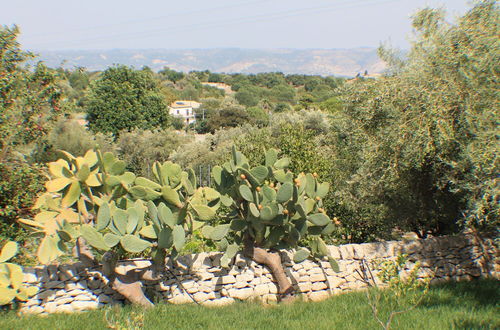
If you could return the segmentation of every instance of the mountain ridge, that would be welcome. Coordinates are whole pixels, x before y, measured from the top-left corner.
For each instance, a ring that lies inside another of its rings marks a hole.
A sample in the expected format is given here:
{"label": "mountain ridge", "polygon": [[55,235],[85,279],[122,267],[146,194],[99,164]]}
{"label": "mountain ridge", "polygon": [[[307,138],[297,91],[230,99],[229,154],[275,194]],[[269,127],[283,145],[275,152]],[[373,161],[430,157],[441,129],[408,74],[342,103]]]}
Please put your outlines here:
{"label": "mountain ridge", "polygon": [[288,74],[332,75],[350,77],[366,71],[371,74],[379,74],[385,70],[385,63],[378,58],[376,48],[363,47],[348,49],[254,49],[232,48],[196,49],[129,49],[40,51],[38,60],[42,60],[50,67],[57,67],[62,66],[66,68],[83,67],[91,71],[103,70],[115,64],[120,64],[138,67],[149,66],[154,72],[166,67],[183,72],[209,70],[213,72],[239,73],[281,72]]}

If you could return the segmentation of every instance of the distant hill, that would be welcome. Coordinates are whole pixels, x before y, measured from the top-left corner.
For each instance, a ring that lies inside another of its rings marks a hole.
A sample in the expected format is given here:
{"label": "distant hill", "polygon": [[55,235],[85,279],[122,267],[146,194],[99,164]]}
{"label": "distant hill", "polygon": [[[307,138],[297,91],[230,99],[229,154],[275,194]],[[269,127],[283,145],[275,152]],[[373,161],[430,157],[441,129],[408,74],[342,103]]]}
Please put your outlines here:
{"label": "distant hill", "polygon": [[354,76],[358,73],[363,73],[376,74],[382,72],[386,65],[377,57],[375,48],[356,48],[354,49],[244,49],[186,49],[170,50],[164,49],[130,50],[125,49],[111,50],[97,50],[45,51],[38,52],[41,60],[51,67],[58,67],[64,62],[64,68],[84,67],[91,71],[102,70],[114,64],[132,65],[137,68],[147,66],[156,71],[166,66],[177,71],[208,70],[213,72],[236,73],[281,72],[288,74],[294,73],[318,75]]}

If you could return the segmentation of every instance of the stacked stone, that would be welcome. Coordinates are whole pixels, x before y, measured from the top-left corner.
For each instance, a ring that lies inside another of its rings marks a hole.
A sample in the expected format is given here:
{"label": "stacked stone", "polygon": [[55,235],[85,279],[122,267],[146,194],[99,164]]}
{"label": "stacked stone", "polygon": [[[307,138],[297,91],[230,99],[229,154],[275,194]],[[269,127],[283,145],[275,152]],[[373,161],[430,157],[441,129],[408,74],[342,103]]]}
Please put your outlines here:
{"label": "stacked stone", "polygon": [[89,271],[85,269],[79,264],[72,265],[50,265],[46,267],[25,268],[24,283],[39,287],[39,292],[20,307],[20,313],[41,314],[82,311],[95,309],[110,304],[121,304],[125,300],[122,296],[107,286],[107,280],[99,271]]}
{"label": "stacked stone", "polygon": [[[329,246],[330,253],[338,262],[341,272],[335,273],[328,262],[306,260],[298,264],[292,263],[293,252],[285,251],[281,252],[285,272],[299,295],[305,300],[318,301],[338,293],[366,288],[371,279],[367,267],[372,267],[374,261],[396,258],[401,253],[407,254],[409,262],[406,271],[410,271],[418,260],[421,265],[419,279],[432,278],[432,282],[455,280],[460,281],[482,276],[500,278],[500,264],[497,251],[491,241],[484,241],[482,245],[478,245],[472,236],[461,236],[433,238],[424,240],[382,242],[336,246]],[[220,264],[221,252],[188,255],[178,258],[175,268],[167,259],[168,270],[162,282],[143,284],[146,294],[156,300],[163,300],[173,304],[196,303],[208,306],[220,306],[239,300],[253,299],[272,304],[278,300],[276,283],[268,269],[238,254],[228,269],[222,268]],[[107,280],[97,271],[85,271],[79,264],[32,268],[27,271],[24,282],[40,287],[40,292],[25,303],[20,312],[42,314],[58,312],[69,312],[93,309],[110,304],[123,303],[123,297],[112,290],[107,284]],[[128,270],[149,267],[150,261],[136,260],[121,263],[117,269],[118,273],[125,274]],[[372,268],[370,273],[375,274],[375,281],[380,284],[376,276],[376,270]]]}

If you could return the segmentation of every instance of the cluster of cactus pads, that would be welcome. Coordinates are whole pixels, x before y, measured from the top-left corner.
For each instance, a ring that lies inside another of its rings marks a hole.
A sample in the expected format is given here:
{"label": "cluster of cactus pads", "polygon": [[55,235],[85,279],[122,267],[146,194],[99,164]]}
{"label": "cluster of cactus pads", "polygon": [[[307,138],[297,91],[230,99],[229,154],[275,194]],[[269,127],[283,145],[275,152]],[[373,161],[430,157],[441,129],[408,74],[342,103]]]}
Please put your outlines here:
{"label": "cluster of cactus pads", "polygon": [[[153,166],[154,180],[138,177],[134,173],[126,171],[126,164],[111,153],[90,150],[82,157],[75,157],[63,151],[64,158],[48,164],[52,179],[45,184],[47,192],[40,196],[34,207],[40,210],[33,220],[27,219],[19,220],[43,236],[38,252],[38,258],[43,263],[48,263],[67,252],[69,246],[76,242],[77,251],[89,251],[81,245],[86,243],[99,252],[105,253],[102,259],[103,267],[108,269],[108,277],[114,280],[119,280],[113,270],[117,259],[125,253],[140,253],[149,248],[158,269],[163,266],[167,250],[174,259],[182,249],[190,232],[202,226],[215,215],[219,206],[219,194],[211,188],[198,188],[193,170],[183,171],[180,166],[169,162],[161,164],[157,162]],[[96,263],[95,258],[87,253],[84,257],[92,263]]]}
{"label": "cluster of cactus pads", "polygon": [[[216,227],[205,227],[203,232],[208,238],[216,240],[226,240],[225,236],[229,234],[234,243],[228,245],[222,260],[226,262],[232,258],[237,250],[236,246],[242,245],[246,254],[255,259],[256,249],[273,250],[296,248],[301,245],[308,245],[297,250],[294,256],[294,262],[300,262],[309,257],[318,258],[327,257],[333,269],[338,271],[338,265],[330,255],[326,245],[321,236],[332,234],[335,225],[322,208],[322,200],[328,192],[330,184],[318,182],[316,174],[300,174],[296,176],[287,169],[290,161],[286,158],[278,159],[278,151],[271,149],[265,152],[265,164],[254,167],[250,166],[245,156],[233,147],[231,160],[223,165],[214,167],[212,173],[216,187],[221,195],[221,202],[232,210],[229,215],[230,222]],[[289,283],[278,282],[283,294],[291,287]],[[278,268],[282,265],[267,266]],[[261,250],[261,254],[266,252]]]}
{"label": "cluster of cactus pads", "polygon": [[[63,158],[48,164],[51,178],[45,185],[47,192],[41,195],[35,205],[39,212],[34,219],[19,220],[43,237],[38,250],[38,258],[43,263],[50,263],[74,245],[81,259],[86,258],[93,266],[98,262],[86,244],[103,254],[101,261],[104,273],[110,280],[114,288],[132,301],[144,305],[151,305],[143,294],[139,299],[130,296],[131,289],[123,283],[131,283],[130,279],[121,278],[113,271],[117,260],[126,253],[144,253],[152,255],[153,265],[151,271],[141,273],[144,279],[156,279],[163,268],[167,254],[173,261],[178,256],[193,231],[200,229],[206,238],[215,241],[226,250],[221,261],[226,267],[242,246],[246,254],[258,262],[268,265],[278,279],[285,275],[280,273],[281,261],[271,250],[295,248],[304,243],[310,248],[302,247],[296,252],[294,260],[299,262],[309,257],[328,257],[334,270],[339,268],[331,257],[321,236],[330,234],[335,226],[322,209],[322,198],[328,193],[328,183],[320,183],[314,174],[300,174],[296,176],[286,169],[289,163],[286,158],[278,159],[276,149],[267,150],[264,165],[251,168],[244,155],[233,148],[231,161],[213,168],[214,188],[197,186],[196,177],[192,170],[183,171],[179,165],[169,162],[153,164],[151,180],[126,171],[126,164],[111,153],[102,153],[98,150],[90,150],[82,157],[75,157],[66,152],[62,152]],[[220,216],[218,222],[223,224],[211,226],[221,203],[230,211]],[[278,280],[282,293],[292,287]],[[260,252],[269,253],[264,261],[257,256]]]}
{"label": "cluster of cactus pads", "polygon": [[23,285],[23,272],[21,267],[16,264],[7,262],[17,254],[18,248],[17,243],[10,241],[8,241],[3,247],[0,253],[0,305],[6,305],[12,303],[14,300],[25,301],[31,296],[38,292],[38,288],[33,286],[27,286]]}

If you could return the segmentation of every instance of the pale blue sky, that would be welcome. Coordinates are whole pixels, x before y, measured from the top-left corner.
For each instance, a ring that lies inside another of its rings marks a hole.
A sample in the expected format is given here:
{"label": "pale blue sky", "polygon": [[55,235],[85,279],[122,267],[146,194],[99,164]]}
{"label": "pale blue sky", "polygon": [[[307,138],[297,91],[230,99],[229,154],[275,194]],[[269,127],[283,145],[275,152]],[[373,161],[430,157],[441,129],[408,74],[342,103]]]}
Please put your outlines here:
{"label": "pale blue sky", "polygon": [[132,49],[159,48],[175,49],[182,48],[218,48],[222,47],[253,48],[332,48],[375,47],[384,41],[390,41],[395,47],[408,48],[408,38],[411,34],[410,16],[418,9],[428,6],[446,8],[449,14],[449,20],[464,13],[469,7],[468,0],[261,0],[186,0],[182,1],[94,0],[16,0],[3,3],[0,15],[0,25],[18,24],[21,29],[20,41],[24,49],[37,50],[85,49],[101,49],[124,48]]}

